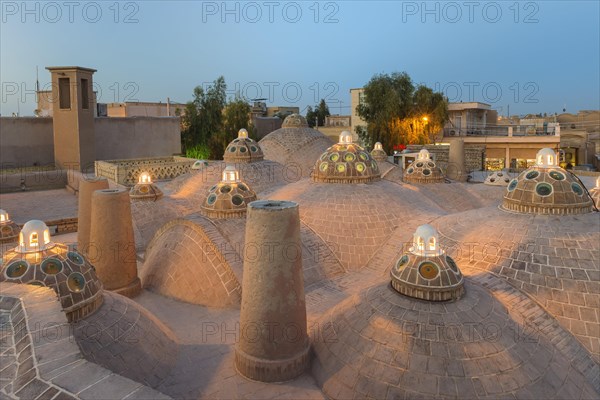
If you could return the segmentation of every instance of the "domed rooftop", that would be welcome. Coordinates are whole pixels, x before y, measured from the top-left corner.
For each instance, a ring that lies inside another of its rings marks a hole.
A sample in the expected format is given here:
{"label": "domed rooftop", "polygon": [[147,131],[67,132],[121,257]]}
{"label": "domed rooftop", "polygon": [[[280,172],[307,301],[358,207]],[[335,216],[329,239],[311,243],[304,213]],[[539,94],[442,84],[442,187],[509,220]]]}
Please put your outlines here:
{"label": "domed rooftop", "polygon": [[396,263],[390,272],[393,288],[401,294],[420,299],[434,301],[456,300],[461,297],[464,292],[463,284],[464,280],[461,272],[452,258],[446,255],[441,248],[437,231],[429,224],[418,226],[413,238],[413,245]]}
{"label": "domed rooftop", "polygon": [[484,184],[488,185],[497,186],[507,186],[511,180],[507,173],[503,171],[495,171],[488,175],[484,181]]}
{"label": "domed rooftop", "polygon": [[18,225],[11,220],[8,213],[4,210],[0,209],[0,243],[6,243],[16,241],[19,235],[20,229]]}
{"label": "domed rooftop", "polygon": [[536,157],[536,164],[523,172],[516,178],[512,179],[507,188],[501,207],[505,210],[523,213],[542,214],[578,214],[592,212],[593,203],[582,184],[575,176],[558,166],[557,157],[552,149],[545,148],[539,151]]}
{"label": "domed rooftop", "polygon": [[282,128],[289,128],[298,127],[300,128],[309,126],[307,121],[305,117],[299,114],[295,113],[294,113],[292,114],[291,114],[285,118],[282,124]]}
{"label": "domed rooftop", "polygon": [[227,166],[223,172],[221,182],[211,187],[205,200],[202,205],[202,212],[209,217],[214,218],[235,218],[245,216],[248,203],[256,200],[256,194],[245,183],[240,180],[239,173],[233,166]]}
{"label": "domed rooftop", "polygon": [[163,194],[162,192],[152,181],[150,174],[146,172],[140,174],[138,179],[138,183],[133,187],[130,190],[129,194],[131,199],[135,201],[139,200],[154,201],[158,200]]}
{"label": "domed rooftop", "polygon": [[317,182],[336,183],[365,183],[380,180],[380,172],[377,162],[372,158],[370,154],[361,147],[353,142],[351,133],[347,131],[343,131],[339,137],[339,142],[326,150],[316,162],[313,172],[313,180]]}
{"label": "domed rooftop", "polygon": [[445,181],[445,179],[440,169],[430,157],[429,151],[425,149],[422,149],[415,160],[409,165],[404,174],[403,181],[414,183],[441,183]]}
{"label": "domed rooftop", "polygon": [[[426,302],[399,295],[386,283],[377,284],[343,301],[317,321],[321,335],[313,343],[315,358],[312,365],[312,372],[327,398],[336,399],[364,398],[383,399],[418,399],[581,398],[595,392],[592,379],[586,377],[578,360],[556,348],[554,332],[541,329],[524,329],[524,325],[534,310],[536,315],[544,312],[533,303],[519,297],[518,301],[526,301],[528,308],[515,305],[517,300],[507,301],[500,290],[492,292],[486,287],[467,280],[465,295],[456,302]],[[572,346],[574,341],[566,334],[568,346]],[[512,290],[506,283],[501,289]],[[565,379],[568,375],[578,379]],[[557,328],[562,336],[565,332]]]}
{"label": "domed rooftop", "polygon": [[18,247],[3,254],[0,277],[0,281],[44,286],[53,288],[56,292],[69,321],[76,321],[94,312],[102,303],[102,285],[96,275],[94,268],[83,255],[75,251],[70,251],[66,245],[52,242],[50,237],[49,230],[43,221],[33,220],[26,223],[20,233]]}
{"label": "domed rooftop", "polygon": [[388,156],[384,149],[383,148],[381,143],[380,142],[376,142],[373,149],[370,154],[371,154],[372,158],[376,160],[378,162],[383,162],[388,160]]}
{"label": "domed rooftop", "polygon": [[292,114],[285,119],[282,128],[275,130],[264,137],[259,143],[264,153],[265,159],[275,161],[283,165],[289,169],[301,169],[301,176],[305,177],[309,177],[316,159],[333,144],[330,138],[320,132],[309,127],[304,117],[297,114]]}
{"label": "domed rooftop", "polygon": [[591,197],[594,202],[597,209],[600,209],[600,176],[599,176],[596,181],[596,186],[589,191]]}
{"label": "domed rooftop", "polygon": [[205,160],[196,160],[192,166],[191,169],[194,170],[199,170],[209,165],[209,162]]}
{"label": "domed rooftop", "polygon": [[231,163],[249,163],[263,160],[264,155],[260,146],[256,141],[248,137],[248,131],[245,129],[240,129],[238,133],[238,137],[228,144],[223,157],[226,162]]}

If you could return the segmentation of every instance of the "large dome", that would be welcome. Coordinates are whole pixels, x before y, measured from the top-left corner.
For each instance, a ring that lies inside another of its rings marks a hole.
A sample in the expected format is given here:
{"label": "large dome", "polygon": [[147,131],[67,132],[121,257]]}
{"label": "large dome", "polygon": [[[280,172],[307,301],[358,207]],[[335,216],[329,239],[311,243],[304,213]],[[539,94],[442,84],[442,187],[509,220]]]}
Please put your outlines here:
{"label": "large dome", "polygon": [[96,275],[94,268],[82,254],[71,250],[66,245],[51,242],[48,227],[42,221],[32,220],[24,225],[19,237],[19,246],[4,254],[0,268],[0,281],[45,286],[54,289],[70,322],[77,321],[94,312],[102,303],[102,285]]}
{"label": "large dome", "polygon": [[336,183],[365,183],[379,180],[381,176],[377,162],[372,157],[366,150],[352,141],[352,136],[350,132],[345,131],[340,134],[339,142],[326,150],[316,162],[313,172],[313,180],[317,182]]}
{"label": "large dome", "polygon": [[256,200],[256,194],[245,183],[240,180],[239,173],[233,166],[227,166],[223,172],[223,176],[221,181],[209,189],[208,194],[202,205],[202,212],[209,217],[214,218],[230,218],[241,217],[246,214],[247,204]]}
{"label": "large dome", "polygon": [[403,177],[404,181],[414,183],[443,183],[445,179],[440,169],[434,161],[430,158],[430,154],[427,149],[422,149],[415,160],[407,168]]}
{"label": "large dome", "polygon": [[557,157],[551,149],[543,149],[538,152],[536,159],[536,165],[529,168],[523,172],[516,178],[512,179],[507,188],[502,204],[502,208],[509,211],[538,214],[578,214],[592,212],[593,202],[580,181],[573,175],[557,165]]}
{"label": "large dome", "polygon": [[320,132],[308,127],[305,118],[297,114],[292,114],[285,119],[281,128],[270,133],[263,138],[259,143],[264,153],[265,159],[275,161],[290,169],[300,169],[302,176],[307,177],[309,176],[315,161],[326,149],[332,145],[332,141],[326,136]]}
{"label": "large dome", "polygon": [[401,294],[420,299],[434,301],[457,300],[464,292],[463,286],[464,280],[461,272],[452,258],[446,254],[441,248],[437,231],[431,225],[425,224],[417,228],[413,238],[413,246],[400,257],[390,272],[393,288]]}
{"label": "large dome", "polygon": [[223,157],[226,162],[231,163],[249,163],[263,160],[263,153],[261,148],[257,142],[248,137],[248,133],[246,129],[241,129],[238,133],[238,137],[228,144]]}
{"label": "large dome", "polygon": [[[347,299],[328,312],[317,324],[321,333],[313,342],[315,356],[312,372],[327,398],[336,399],[366,398],[383,399],[426,399],[581,398],[595,392],[591,382],[587,381],[578,359],[573,360],[557,349],[554,336],[544,329],[522,326],[535,313],[543,313],[542,309],[523,296],[519,296],[505,283],[499,291],[493,293],[480,285],[467,281],[465,295],[456,302],[426,302],[397,294],[387,283],[381,283]],[[572,346],[574,341],[568,334],[563,346]],[[528,307],[514,306],[517,300],[526,302]],[[508,291],[516,297],[507,299],[503,290]],[[510,312],[506,307],[512,305]]]}

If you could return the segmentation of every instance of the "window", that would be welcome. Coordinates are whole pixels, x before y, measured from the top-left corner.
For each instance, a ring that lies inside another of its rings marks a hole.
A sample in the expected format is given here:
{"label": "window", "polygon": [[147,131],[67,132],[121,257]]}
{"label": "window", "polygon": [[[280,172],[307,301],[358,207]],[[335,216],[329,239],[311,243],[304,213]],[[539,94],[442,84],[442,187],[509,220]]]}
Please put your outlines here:
{"label": "window", "polygon": [[30,238],[30,246],[38,246],[38,235],[35,231],[34,233],[31,233]]}
{"label": "window", "polygon": [[59,100],[59,109],[71,109],[70,83],[70,78],[58,78]]}
{"label": "window", "polygon": [[81,79],[81,91],[82,95],[81,99],[82,103],[82,108],[85,109],[89,109],[89,96],[88,79]]}

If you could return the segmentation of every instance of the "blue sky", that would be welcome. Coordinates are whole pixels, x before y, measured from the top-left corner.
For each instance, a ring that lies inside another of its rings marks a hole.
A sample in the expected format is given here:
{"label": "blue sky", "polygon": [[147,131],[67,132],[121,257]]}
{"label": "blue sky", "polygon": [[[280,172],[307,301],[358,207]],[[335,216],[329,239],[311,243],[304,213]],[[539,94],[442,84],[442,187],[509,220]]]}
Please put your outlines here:
{"label": "blue sky", "polygon": [[333,113],[349,114],[349,89],[363,86],[375,73],[408,72],[414,81],[444,92],[451,101],[484,101],[505,114],[509,105],[511,114],[548,113],[600,108],[600,1],[549,1],[443,2],[399,1],[377,2],[355,1],[317,2],[259,1],[255,2],[147,1],[74,1],[70,3],[62,1],[51,2],[1,1],[0,78],[2,84],[1,115],[9,115],[19,109],[22,115],[33,115],[36,65],[42,89],[51,79],[45,66],[78,65],[97,69],[94,79],[100,102],[135,100],[188,102],[195,86],[211,82],[220,75],[224,75],[232,96],[237,91],[250,98],[266,97],[272,105],[296,105],[302,109],[325,97]]}

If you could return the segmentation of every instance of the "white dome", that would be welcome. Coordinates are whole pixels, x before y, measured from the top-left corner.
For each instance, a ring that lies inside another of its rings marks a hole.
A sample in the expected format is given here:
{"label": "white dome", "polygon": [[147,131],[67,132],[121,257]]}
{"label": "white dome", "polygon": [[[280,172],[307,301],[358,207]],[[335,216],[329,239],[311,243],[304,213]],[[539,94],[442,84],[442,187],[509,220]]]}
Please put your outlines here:
{"label": "white dome", "polygon": [[418,154],[418,159],[421,160],[429,160],[430,158],[430,154],[428,150],[426,149],[421,149]]}
{"label": "white dome", "polygon": [[19,245],[15,249],[17,252],[24,253],[42,251],[53,247],[55,245],[50,240],[50,236],[49,229],[43,221],[37,220],[29,220],[23,227],[19,236]]}
{"label": "white dome", "polygon": [[557,156],[553,149],[548,148],[544,148],[539,150],[536,156],[536,165],[540,167],[553,167],[558,165]]}
{"label": "white dome", "polygon": [[224,170],[222,174],[222,181],[225,182],[238,182],[240,181],[239,177],[239,173],[234,166],[227,166]]}
{"label": "white dome", "polygon": [[439,236],[435,228],[427,223],[418,227],[415,232],[413,238],[413,247],[411,250],[413,254],[424,256],[436,256],[442,254],[439,243]]}
{"label": "white dome", "polygon": [[374,146],[374,149],[377,150],[383,150],[382,145],[380,142],[376,142]]}
{"label": "white dome", "polygon": [[238,138],[248,138],[248,132],[247,130],[242,128],[238,132]]}
{"label": "white dome", "polygon": [[1,209],[0,210],[0,223],[6,223],[10,222],[10,219],[8,214],[5,210]]}
{"label": "white dome", "polygon": [[349,144],[353,142],[352,135],[349,131],[344,131],[340,134],[339,139],[339,143],[342,144]]}

